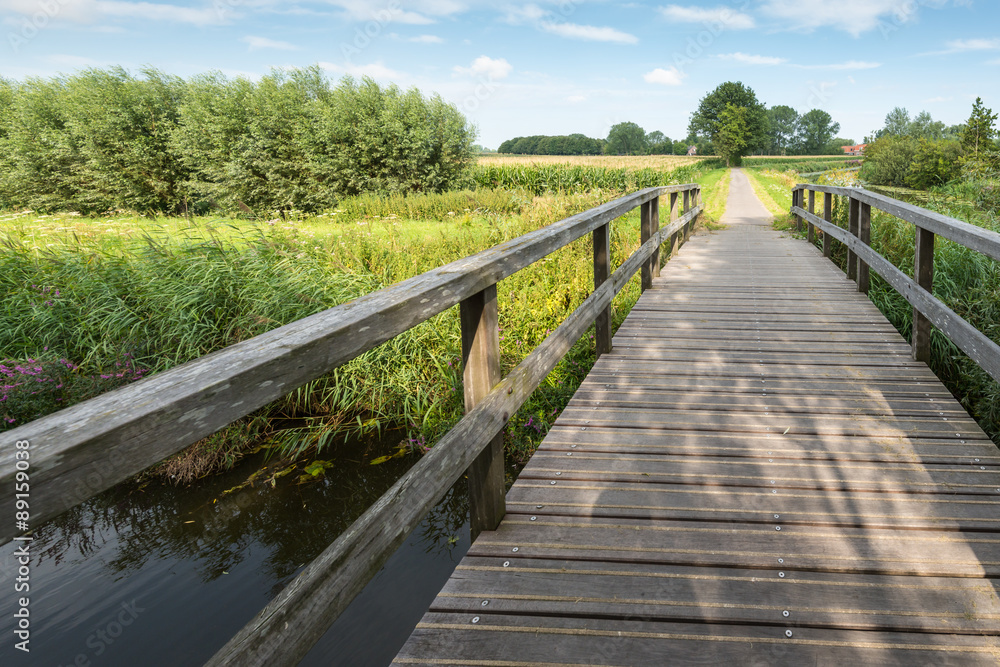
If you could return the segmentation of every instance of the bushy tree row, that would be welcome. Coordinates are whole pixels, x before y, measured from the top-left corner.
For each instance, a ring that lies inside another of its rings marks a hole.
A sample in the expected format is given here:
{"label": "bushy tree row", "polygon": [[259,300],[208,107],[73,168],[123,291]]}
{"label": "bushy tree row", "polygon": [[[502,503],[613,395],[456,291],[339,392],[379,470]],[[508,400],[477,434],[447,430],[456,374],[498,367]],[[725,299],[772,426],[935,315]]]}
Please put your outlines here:
{"label": "bushy tree row", "polygon": [[996,143],[997,135],[994,123],[998,117],[977,98],[968,121],[964,124],[948,127],[940,122],[935,122],[925,111],[911,121],[905,109],[897,107],[887,115],[884,127],[867,146],[860,176],[865,182],[875,185],[904,186],[920,189],[927,189],[963,177],[994,177],[1000,170],[1000,146]]}
{"label": "bushy tree row", "polygon": [[579,133],[567,135],[555,136],[537,135],[526,137],[517,137],[503,142],[498,149],[498,153],[529,155],[602,155],[604,148],[604,141],[587,137]]}
{"label": "bushy tree row", "polygon": [[0,80],[0,207],[97,212],[120,208],[148,212],[174,212],[213,205],[231,209],[247,207],[256,211],[323,209],[334,205],[338,198],[364,192],[397,193],[439,191],[452,187],[471,163],[474,129],[456,108],[437,97],[426,98],[414,89],[383,88],[370,79],[331,82],[318,67],[286,71],[275,70],[257,82],[210,73],[187,80],[146,69],[137,77],[120,68],[87,70],[72,76],[14,82]]}

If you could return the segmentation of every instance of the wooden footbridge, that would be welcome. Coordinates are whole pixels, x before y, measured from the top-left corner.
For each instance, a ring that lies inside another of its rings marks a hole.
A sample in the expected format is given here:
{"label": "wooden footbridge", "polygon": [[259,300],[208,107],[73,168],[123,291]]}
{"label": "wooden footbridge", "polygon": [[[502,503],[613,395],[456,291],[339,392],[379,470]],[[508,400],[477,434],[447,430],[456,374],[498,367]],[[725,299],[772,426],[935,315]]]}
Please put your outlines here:
{"label": "wooden footbridge", "polygon": [[[18,429],[9,437],[39,443],[32,459],[40,503],[51,516],[70,491],[103,470],[100,486],[112,483],[447,307],[461,304],[468,414],[432,451],[217,654],[210,665],[295,664],[450,485],[468,471],[475,542],[395,660],[404,665],[613,665],[730,664],[993,665],[1000,663],[1000,452],[926,366],[931,325],[938,327],[995,378],[1000,378],[1000,348],[931,296],[935,234],[1000,259],[1000,235],[858,189],[798,186],[793,211],[815,233],[850,248],[848,277],[810,243],[775,231],[741,172],[734,174],[725,230],[693,236],[681,249],[701,209],[696,184],[639,192],[532,234]],[[594,235],[595,293],[506,379],[499,376],[495,283],[585,233]],[[505,498],[499,434],[507,419],[595,320],[600,358]],[[873,205],[918,226],[915,279],[910,279],[867,246]],[[908,344],[865,297],[871,269],[879,273],[915,306],[914,343]],[[608,248],[610,221],[641,205],[643,247],[612,274]],[[640,269],[644,294],[611,341],[610,299]],[[850,209],[847,230],[830,222],[835,196]],[[659,227],[659,197],[669,200],[669,222]],[[823,217],[816,215],[815,192],[823,194]],[[660,247],[672,255],[661,271]]]}

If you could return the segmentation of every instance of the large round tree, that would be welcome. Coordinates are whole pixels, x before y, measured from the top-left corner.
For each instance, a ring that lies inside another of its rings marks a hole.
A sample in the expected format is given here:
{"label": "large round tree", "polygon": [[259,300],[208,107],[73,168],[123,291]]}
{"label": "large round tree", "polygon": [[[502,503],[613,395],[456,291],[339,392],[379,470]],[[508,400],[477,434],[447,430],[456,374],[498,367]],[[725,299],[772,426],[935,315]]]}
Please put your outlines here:
{"label": "large round tree", "polygon": [[[757,100],[755,93],[741,82],[727,82],[720,85],[702,99],[697,110],[692,114],[688,133],[708,138],[715,144],[719,141],[721,132],[725,127],[726,142],[729,147],[739,146],[735,154],[727,155],[727,159],[731,159],[738,163],[740,157],[755,151],[762,151],[766,149],[769,141],[768,131],[769,125],[765,106]],[[733,123],[733,112],[726,113],[728,105],[738,109],[745,109],[739,114],[741,122]],[[740,127],[744,135],[737,137],[732,134],[736,127]]]}

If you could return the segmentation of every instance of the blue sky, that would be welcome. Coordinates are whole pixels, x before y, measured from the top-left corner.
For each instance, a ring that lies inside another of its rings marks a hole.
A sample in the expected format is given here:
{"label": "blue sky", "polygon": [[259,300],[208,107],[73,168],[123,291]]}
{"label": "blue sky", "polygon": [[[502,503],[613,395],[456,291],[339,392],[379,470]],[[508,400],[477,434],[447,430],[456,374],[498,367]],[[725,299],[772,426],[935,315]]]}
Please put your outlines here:
{"label": "blue sky", "polygon": [[950,125],[966,120],[977,95],[992,109],[1000,110],[1000,4],[994,0],[727,0],[673,3],[572,0],[505,3],[457,0],[0,0],[0,76],[17,79],[73,72],[82,67],[120,65],[134,71],[148,65],[183,77],[215,69],[232,76],[258,77],[273,68],[319,64],[335,79],[348,74],[436,93],[455,104],[479,127],[479,143],[495,148],[501,141],[518,135],[580,133],[602,138],[616,122],[630,121],[679,139],[685,135],[689,116],[705,94],[727,79],[745,82],[767,106],[786,104],[802,112],[821,107],[842,124],[840,136],[859,140],[882,125],[885,114],[897,104],[915,114],[923,109]]}

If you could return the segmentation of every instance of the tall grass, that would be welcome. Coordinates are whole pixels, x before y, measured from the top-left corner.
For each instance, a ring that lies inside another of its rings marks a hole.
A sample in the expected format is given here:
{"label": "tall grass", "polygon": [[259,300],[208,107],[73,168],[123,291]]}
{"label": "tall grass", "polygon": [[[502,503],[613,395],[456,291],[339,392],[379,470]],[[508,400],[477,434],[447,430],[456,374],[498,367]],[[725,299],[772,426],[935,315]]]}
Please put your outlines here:
{"label": "tall grass", "polygon": [[[108,376],[125,361],[141,374],[155,373],[479,251],[607,200],[599,192],[535,198],[521,215],[484,215],[479,207],[439,222],[436,234],[409,234],[401,222],[307,220],[184,226],[174,220],[168,229],[132,221],[129,234],[82,233],[87,221],[46,219],[53,230],[41,237],[27,216],[6,224],[0,256],[0,289],[7,295],[0,316],[0,356],[12,365],[29,359],[51,369],[69,362],[73,378]],[[378,347],[205,441],[188,459],[196,464],[168,468],[182,482],[206,471],[205,467],[226,467],[255,443],[272,442],[288,455],[326,446],[347,433],[367,432],[403,424],[409,442],[418,448],[432,442],[462,414],[458,310],[452,309]],[[591,241],[584,238],[498,284],[504,370],[512,368],[587,297],[593,286]],[[526,458],[584,376],[594,356],[590,337],[580,342],[507,426],[507,444],[514,460]],[[61,393],[41,396],[13,387],[0,407],[5,429],[100,392],[101,386],[72,394],[64,383]],[[613,256],[619,262],[639,246],[637,213],[613,225]],[[619,321],[638,297],[638,285],[630,284],[615,302]],[[389,202],[376,212],[401,211]],[[357,210],[376,211],[362,200]],[[116,225],[100,220],[100,231]]]}

